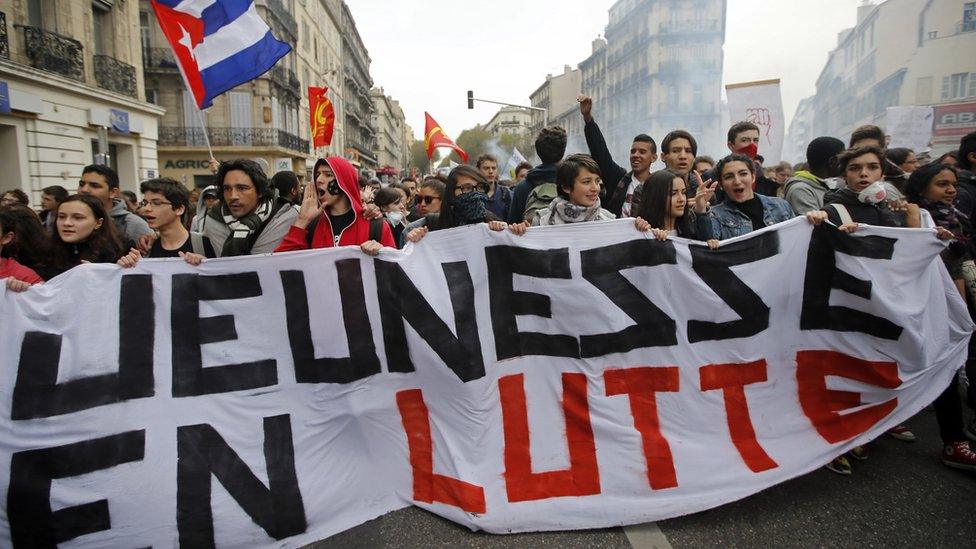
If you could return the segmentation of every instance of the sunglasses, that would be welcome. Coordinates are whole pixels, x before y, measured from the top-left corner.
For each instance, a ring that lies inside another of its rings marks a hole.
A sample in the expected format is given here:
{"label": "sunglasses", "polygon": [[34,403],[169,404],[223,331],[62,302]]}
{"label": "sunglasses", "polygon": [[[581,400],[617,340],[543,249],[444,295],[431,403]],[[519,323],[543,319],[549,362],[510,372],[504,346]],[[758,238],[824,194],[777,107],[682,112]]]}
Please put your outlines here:
{"label": "sunglasses", "polygon": [[420,196],[418,195],[415,200],[418,205],[422,203],[427,204],[427,205],[431,204],[434,200],[439,199],[439,197],[427,196]]}

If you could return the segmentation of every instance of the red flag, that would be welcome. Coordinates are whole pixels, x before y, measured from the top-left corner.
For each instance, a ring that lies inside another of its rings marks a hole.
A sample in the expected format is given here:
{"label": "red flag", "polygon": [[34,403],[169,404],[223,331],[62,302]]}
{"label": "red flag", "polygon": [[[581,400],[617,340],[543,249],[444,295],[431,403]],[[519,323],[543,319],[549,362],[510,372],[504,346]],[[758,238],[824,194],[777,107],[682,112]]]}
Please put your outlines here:
{"label": "red flag", "polygon": [[333,135],[335,119],[334,105],[327,96],[328,88],[309,87],[308,89],[313,147],[328,146],[331,142]]}
{"label": "red flag", "polygon": [[431,159],[435,149],[440,148],[449,148],[457,152],[465,164],[468,160],[468,154],[445,134],[440,126],[429,114],[425,112],[426,121],[425,132],[425,145],[428,159]]}

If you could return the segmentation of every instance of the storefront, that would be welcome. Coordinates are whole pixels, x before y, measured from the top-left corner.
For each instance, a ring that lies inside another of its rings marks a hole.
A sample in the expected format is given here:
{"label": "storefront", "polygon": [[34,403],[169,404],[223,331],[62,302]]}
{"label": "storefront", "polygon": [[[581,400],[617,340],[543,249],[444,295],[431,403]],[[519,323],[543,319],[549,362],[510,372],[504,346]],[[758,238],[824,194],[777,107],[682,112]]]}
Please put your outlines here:
{"label": "storefront", "polygon": [[139,181],[159,175],[156,147],[158,120],[164,111],[157,106],[22,65],[3,62],[0,66],[0,163],[6,176],[0,184],[1,189],[19,188],[31,197],[31,204],[40,204],[41,189],[51,185],[61,185],[73,193],[84,166],[97,162],[104,162],[119,171],[121,189],[138,191]]}
{"label": "storefront", "polygon": [[934,108],[934,118],[932,138],[933,155],[937,156],[949,151],[958,149],[962,137],[969,133],[976,131],[976,102],[937,105]]}

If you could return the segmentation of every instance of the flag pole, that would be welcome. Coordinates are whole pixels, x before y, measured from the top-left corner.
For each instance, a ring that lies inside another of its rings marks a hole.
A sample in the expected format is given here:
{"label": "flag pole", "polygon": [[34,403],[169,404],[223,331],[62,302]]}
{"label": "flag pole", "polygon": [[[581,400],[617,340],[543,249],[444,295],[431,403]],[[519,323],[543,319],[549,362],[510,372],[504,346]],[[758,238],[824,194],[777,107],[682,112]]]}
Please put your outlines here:
{"label": "flag pole", "polygon": [[197,115],[202,126],[204,139],[211,159],[215,159],[207,131],[207,127],[206,122],[201,110],[198,107],[197,111]]}

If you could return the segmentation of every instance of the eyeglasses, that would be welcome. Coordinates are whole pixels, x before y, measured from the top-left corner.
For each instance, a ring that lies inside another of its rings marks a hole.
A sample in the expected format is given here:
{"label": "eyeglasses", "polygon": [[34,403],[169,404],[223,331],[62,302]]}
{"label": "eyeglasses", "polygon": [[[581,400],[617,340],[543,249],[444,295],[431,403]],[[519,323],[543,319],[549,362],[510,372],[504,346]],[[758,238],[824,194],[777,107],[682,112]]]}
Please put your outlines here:
{"label": "eyeglasses", "polygon": [[418,195],[415,200],[418,205],[422,203],[430,205],[434,200],[439,200],[439,197],[433,196],[422,196]]}
{"label": "eyeglasses", "polygon": [[147,205],[151,205],[152,207],[156,208],[160,207],[164,205],[171,205],[173,203],[161,200],[156,199],[152,200],[142,200],[139,204],[139,206],[144,207]]}
{"label": "eyeglasses", "polygon": [[485,193],[489,190],[487,185],[479,184],[474,186],[468,185],[457,186],[455,189],[455,194],[467,194],[472,192],[476,190]]}

